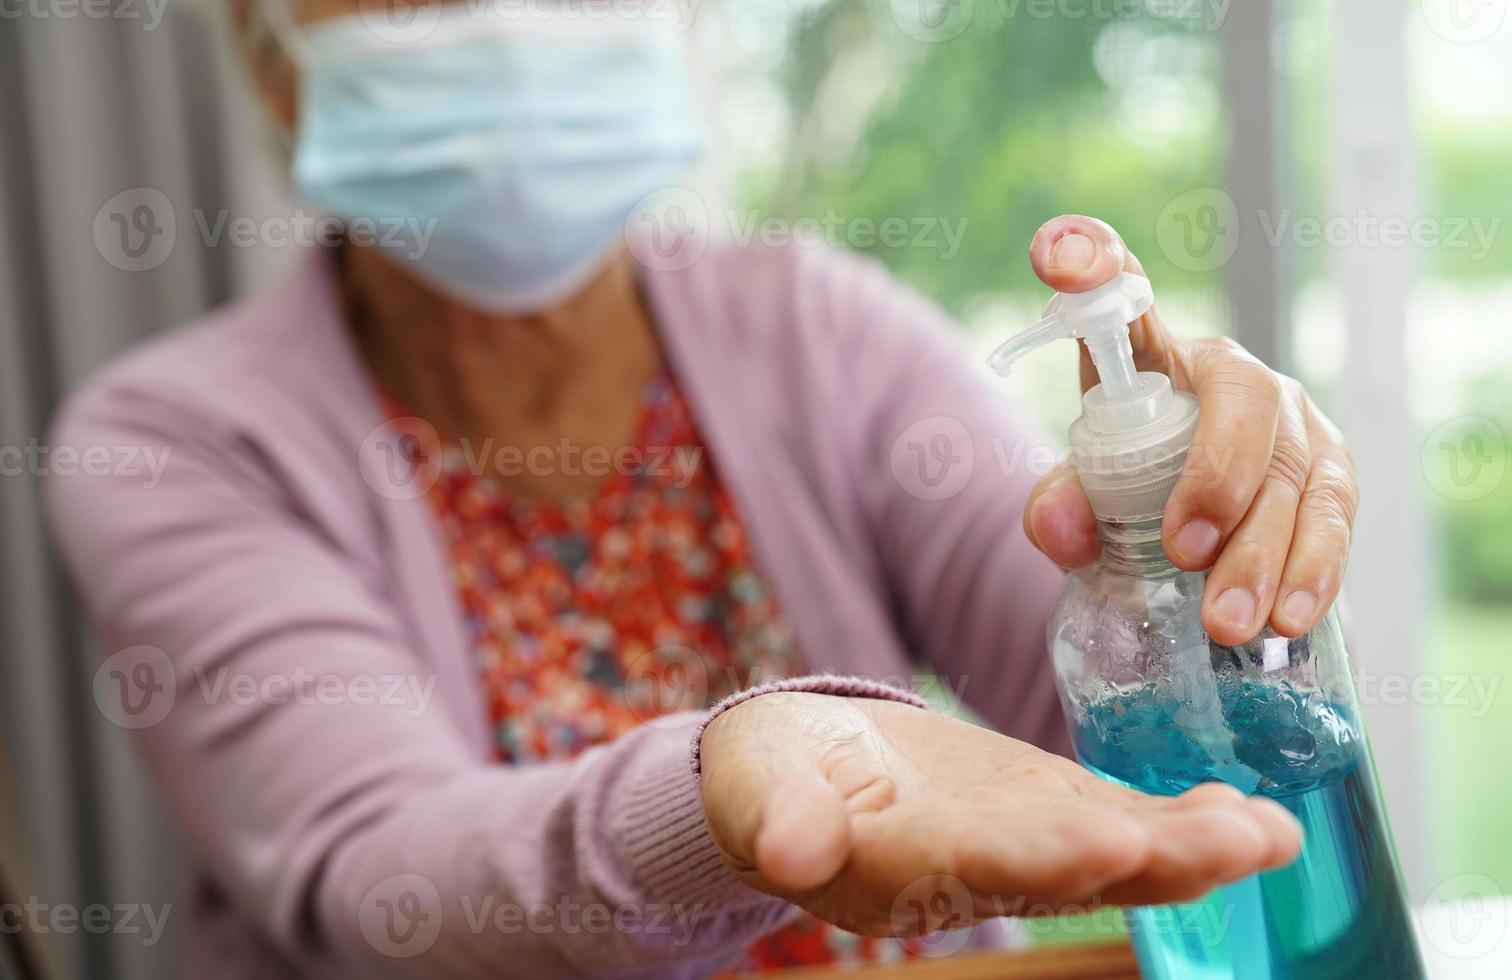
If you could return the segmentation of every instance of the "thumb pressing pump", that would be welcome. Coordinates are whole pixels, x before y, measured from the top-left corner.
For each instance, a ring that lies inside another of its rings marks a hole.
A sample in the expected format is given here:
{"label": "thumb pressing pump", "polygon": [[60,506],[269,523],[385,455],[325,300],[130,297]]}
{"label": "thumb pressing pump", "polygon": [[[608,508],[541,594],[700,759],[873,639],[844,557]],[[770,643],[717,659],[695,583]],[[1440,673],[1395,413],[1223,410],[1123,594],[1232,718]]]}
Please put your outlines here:
{"label": "thumb pressing pump", "polygon": [[1181,470],[1197,424],[1197,401],[1192,394],[1175,392],[1165,374],[1135,371],[1128,325],[1149,311],[1154,299],[1148,279],[1125,271],[1106,284],[1084,293],[1056,293],[1045,308],[1043,318],[1000,346],[988,360],[997,373],[1007,376],[1017,358],[1057,339],[1082,339],[1101,381],[1083,396],[1083,415],[1072,426],[1069,434],[1075,468],[1086,496],[1099,520],[1125,522],[1160,515]]}

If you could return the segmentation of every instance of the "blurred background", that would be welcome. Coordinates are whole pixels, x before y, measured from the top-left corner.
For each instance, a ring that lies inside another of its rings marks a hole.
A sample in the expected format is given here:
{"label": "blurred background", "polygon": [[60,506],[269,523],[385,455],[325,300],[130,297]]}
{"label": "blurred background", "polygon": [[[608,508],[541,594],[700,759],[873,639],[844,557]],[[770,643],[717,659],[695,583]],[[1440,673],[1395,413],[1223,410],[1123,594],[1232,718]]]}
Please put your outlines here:
{"label": "blurred background", "polygon": [[[749,239],[810,227],[825,243],[869,253],[955,313],[972,351],[983,354],[1047,298],[1026,263],[1027,240],[1042,220],[1065,211],[1099,215],[1121,230],[1153,281],[1167,322],[1184,332],[1231,335],[1274,366],[1300,378],[1351,439],[1364,492],[1344,607],[1378,765],[1413,897],[1425,905],[1512,892],[1512,782],[1499,755],[1512,741],[1512,493],[1505,459],[1512,421],[1512,175],[1512,17],[1504,0],[666,0],[696,49],[713,152],[697,183],[714,233]],[[90,699],[95,661],[77,611],[48,553],[36,510],[45,423],[61,394],[124,347],[261,283],[292,256],[282,224],[294,208],[222,32],[216,0],[0,0],[0,459],[0,610],[4,672],[0,674],[0,828],[8,893],[60,903],[173,903],[177,852],[136,763]],[[166,970],[169,938],[78,930],[47,952],[80,976],[156,977]],[[1054,344],[1002,385],[1060,434],[1079,411],[1074,365]],[[1035,927],[1040,942],[1117,928],[1107,916]],[[1468,922],[1501,942],[1505,912]]]}

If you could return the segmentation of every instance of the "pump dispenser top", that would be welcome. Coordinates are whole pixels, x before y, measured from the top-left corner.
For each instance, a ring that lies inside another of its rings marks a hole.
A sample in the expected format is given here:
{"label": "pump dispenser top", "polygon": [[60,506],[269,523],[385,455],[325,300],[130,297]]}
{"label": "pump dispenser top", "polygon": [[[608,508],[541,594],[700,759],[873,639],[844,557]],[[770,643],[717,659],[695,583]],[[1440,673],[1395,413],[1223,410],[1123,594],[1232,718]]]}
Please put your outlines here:
{"label": "pump dispenser top", "polygon": [[1154,295],[1148,279],[1125,271],[1100,287],[1081,293],[1056,293],[1045,306],[1042,319],[1003,343],[989,358],[989,363],[1002,377],[1010,374],[1012,363],[1025,354],[1057,339],[1083,340],[1101,382],[1083,395],[1083,414],[1069,429],[1073,465],[1095,515],[1104,522],[1126,523],[1160,516],[1181,471],[1197,425],[1197,401],[1191,394],[1174,392],[1168,378],[1157,372],[1136,372],[1127,326],[1152,308]]}

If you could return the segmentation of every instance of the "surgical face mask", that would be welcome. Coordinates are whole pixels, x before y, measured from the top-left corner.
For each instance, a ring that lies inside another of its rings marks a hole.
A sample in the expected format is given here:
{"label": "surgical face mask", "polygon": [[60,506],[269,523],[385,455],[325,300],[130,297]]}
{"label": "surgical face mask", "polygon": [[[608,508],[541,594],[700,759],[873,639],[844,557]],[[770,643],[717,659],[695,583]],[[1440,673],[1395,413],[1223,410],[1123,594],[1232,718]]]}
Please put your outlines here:
{"label": "surgical face mask", "polygon": [[656,23],[492,14],[495,5],[455,2],[432,8],[440,17],[423,37],[398,43],[384,39],[359,15],[315,23],[296,35],[287,19],[278,31],[302,69],[301,113],[293,164],[294,187],[312,204],[346,221],[349,237],[359,231],[411,261],[419,277],[470,305],[503,314],[550,307],[588,283],[623,240],[626,219],[638,201],[682,175],[695,160],[700,142],[682,45],[670,28]]}

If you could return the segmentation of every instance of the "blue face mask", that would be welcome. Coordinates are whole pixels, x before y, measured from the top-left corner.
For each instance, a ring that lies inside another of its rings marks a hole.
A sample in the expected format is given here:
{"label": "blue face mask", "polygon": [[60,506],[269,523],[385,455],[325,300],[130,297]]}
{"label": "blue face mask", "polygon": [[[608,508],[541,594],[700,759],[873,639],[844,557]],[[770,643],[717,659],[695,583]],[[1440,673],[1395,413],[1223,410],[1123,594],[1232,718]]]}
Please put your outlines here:
{"label": "blue face mask", "polygon": [[447,3],[427,36],[400,44],[380,39],[359,15],[309,26],[295,54],[302,65],[301,115],[293,166],[295,187],[310,202],[347,222],[350,234],[361,220],[432,285],[476,307],[507,314],[550,307],[585,285],[623,241],[626,220],[637,201],[681,176],[695,160],[700,143],[683,50],[672,31],[652,24],[609,24],[481,14],[470,3]]}

